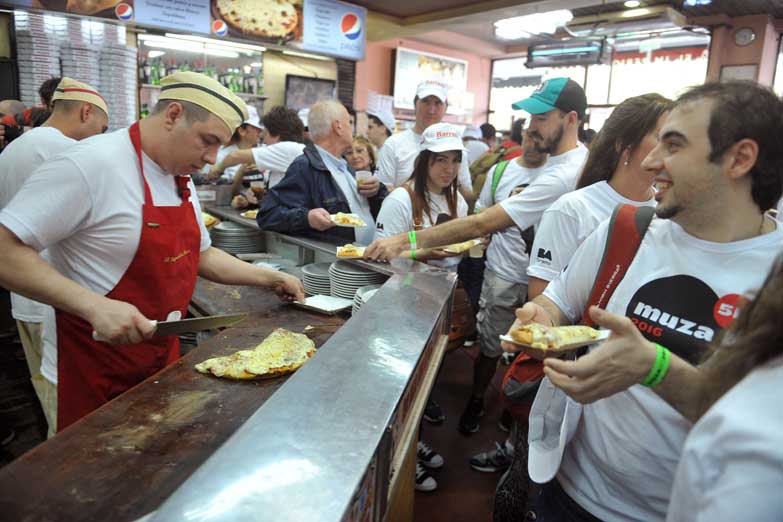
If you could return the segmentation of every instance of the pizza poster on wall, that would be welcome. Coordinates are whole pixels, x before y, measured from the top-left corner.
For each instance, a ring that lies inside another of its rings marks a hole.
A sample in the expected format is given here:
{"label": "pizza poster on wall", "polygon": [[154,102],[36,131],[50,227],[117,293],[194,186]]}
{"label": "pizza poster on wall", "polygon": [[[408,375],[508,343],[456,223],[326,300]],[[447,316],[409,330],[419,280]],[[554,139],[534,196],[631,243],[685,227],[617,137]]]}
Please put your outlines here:
{"label": "pizza poster on wall", "polygon": [[212,20],[210,31],[214,36],[239,38],[260,41],[280,45],[289,45],[297,42],[301,42],[303,30],[303,0],[211,0],[211,12]]}
{"label": "pizza poster on wall", "polygon": [[70,13],[110,19],[126,22],[134,21],[134,0],[32,0],[29,7],[40,9]]}

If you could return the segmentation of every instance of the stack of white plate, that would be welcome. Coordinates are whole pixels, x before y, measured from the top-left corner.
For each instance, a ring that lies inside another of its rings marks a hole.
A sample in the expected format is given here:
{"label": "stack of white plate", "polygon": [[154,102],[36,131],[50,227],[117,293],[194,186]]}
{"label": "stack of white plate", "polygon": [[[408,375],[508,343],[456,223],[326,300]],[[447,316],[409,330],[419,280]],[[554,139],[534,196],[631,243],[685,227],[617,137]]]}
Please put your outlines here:
{"label": "stack of white plate", "polygon": [[357,290],[362,287],[369,285],[382,283],[389,277],[368,269],[362,268],[351,264],[345,261],[334,261],[329,269],[331,288],[331,295],[353,300]]}
{"label": "stack of white plate", "polygon": [[44,31],[43,22],[33,18],[29,23],[30,30],[16,31],[16,37],[20,95],[20,100],[30,107],[40,105],[40,98],[38,91],[41,84],[48,79],[61,76],[61,70],[59,58],[60,43],[54,35],[48,34]]}
{"label": "stack of white plate", "polygon": [[362,305],[369,301],[370,298],[372,298],[381,286],[380,284],[374,284],[361,287],[362,288],[357,289],[355,296],[352,310],[352,314],[356,314],[358,312]]}
{"label": "stack of white plate", "polygon": [[212,241],[212,245],[225,251],[233,254],[246,253],[259,253],[264,251],[264,239],[263,232],[259,230],[254,230],[242,225],[237,224],[229,221],[224,221],[210,229],[210,234]]}
{"label": "stack of white plate", "polygon": [[111,112],[109,126],[111,130],[117,129],[129,126],[136,118],[137,70],[137,49],[119,44],[106,42],[100,50],[100,90],[106,101]]}
{"label": "stack of white plate", "polygon": [[330,283],[329,270],[331,263],[327,262],[308,264],[301,268],[303,285],[304,285],[305,291],[308,295],[330,295]]}

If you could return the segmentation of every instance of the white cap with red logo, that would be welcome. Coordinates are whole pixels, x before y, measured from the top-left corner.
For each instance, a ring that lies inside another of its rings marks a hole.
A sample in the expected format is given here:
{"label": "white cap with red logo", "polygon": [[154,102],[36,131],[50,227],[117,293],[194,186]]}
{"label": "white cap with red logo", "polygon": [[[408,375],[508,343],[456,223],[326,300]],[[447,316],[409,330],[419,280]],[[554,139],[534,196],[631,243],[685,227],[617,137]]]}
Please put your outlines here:
{"label": "white cap with red logo", "polygon": [[461,151],[466,151],[462,141],[462,136],[459,128],[451,124],[445,123],[438,123],[430,126],[424,131],[421,137],[420,150],[428,150],[432,152]]}
{"label": "white cap with red logo", "polygon": [[430,95],[435,96],[443,102],[447,101],[449,86],[445,81],[438,79],[427,79],[418,84],[416,95],[419,99],[423,99]]}

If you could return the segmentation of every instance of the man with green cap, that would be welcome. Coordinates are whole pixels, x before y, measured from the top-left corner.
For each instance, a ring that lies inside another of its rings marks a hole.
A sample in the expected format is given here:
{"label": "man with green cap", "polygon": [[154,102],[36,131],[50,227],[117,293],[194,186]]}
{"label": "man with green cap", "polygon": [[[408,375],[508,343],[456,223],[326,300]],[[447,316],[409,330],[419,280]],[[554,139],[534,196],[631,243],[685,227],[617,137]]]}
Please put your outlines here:
{"label": "man with green cap", "polygon": [[[240,99],[217,82],[201,74],[180,71],[161,82],[160,100],[149,117],[121,130],[84,141],[38,168],[0,215],[0,285],[54,307],[57,338],[56,354],[44,354],[41,372],[56,389],[57,431],[62,429],[179,358],[179,345],[176,336],[155,337],[155,321],[184,316],[198,275],[225,284],[256,285],[273,289],[285,300],[304,299],[302,283],[294,277],[243,262],[211,246],[189,174],[214,161],[219,146],[228,142],[235,129],[247,118],[247,108]],[[49,251],[51,267],[36,253],[46,247]]]}
{"label": "man with green cap", "polygon": [[[366,250],[366,258],[383,261],[405,254],[416,248],[443,246],[491,234],[515,226],[524,231],[537,225],[546,209],[562,195],[573,190],[587,155],[587,149],[578,142],[577,133],[580,123],[584,118],[587,103],[583,89],[572,80],[565,78],[553,78],[540,85],[530,97],[513,104],[513,109],[524,110],[532,115],[527,135],[538,152],[551,154],[533,182],[520,192],[477,214],[462,218],[415,233],[415,247],[411,243],[408,233],[377,240]],[[480,419],[484,409],[484,395],[496,370],[498,360],[503,352],[495,339],[481,342],[482,349],[474,364],[474,376],[471,396],[460,419],[459,428],[463,434],[478,432]],[[521,249],[532,247],[532,240],[530,245],[520,244]],[[521,265],[518,270],[523,271],[527,268]]]}

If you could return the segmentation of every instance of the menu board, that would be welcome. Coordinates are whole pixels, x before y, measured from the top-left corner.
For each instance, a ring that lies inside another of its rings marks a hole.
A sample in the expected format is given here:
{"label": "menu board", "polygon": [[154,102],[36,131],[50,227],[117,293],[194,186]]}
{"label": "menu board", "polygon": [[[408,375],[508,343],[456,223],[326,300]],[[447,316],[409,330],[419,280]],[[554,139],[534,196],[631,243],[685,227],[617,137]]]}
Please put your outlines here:
{"label": "menu board", "polygon": [[356,60],[364,59],[366,30],[366,9],[334,0],[79,0],[0,0],[0,5],[19,6],[105,18],[146,27],[152,27],[184,33],[191,33],[233,38],[306,50]]}
{"label": "menu board", "polygon": [[182,31],[200,33],[208,33],[210,29],[210,0],[135,0],[135,22],[140,25],[170,28]]}
{"label": "menu board", "polygon": [[464,114],[470,110],[471,98],[465,94],[467,89],[467,61],[398,47],[396,54],[393,95],[395,108],[414,109],[414,100],[418,83],[427,79],[436,79],[443,82],[449,86],[447,113],[452,114]]}

